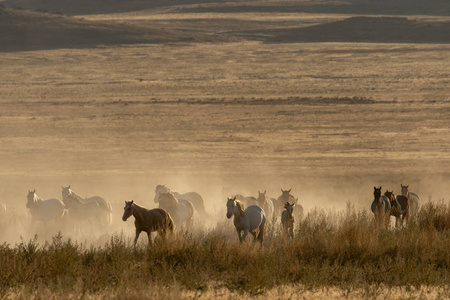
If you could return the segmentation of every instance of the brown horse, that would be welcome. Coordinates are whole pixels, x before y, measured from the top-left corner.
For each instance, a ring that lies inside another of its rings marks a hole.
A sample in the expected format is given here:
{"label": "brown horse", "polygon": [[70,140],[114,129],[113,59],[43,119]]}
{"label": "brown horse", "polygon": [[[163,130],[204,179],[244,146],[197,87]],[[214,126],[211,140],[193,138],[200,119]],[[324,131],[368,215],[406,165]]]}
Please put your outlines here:
{"label": "brown horse", "polygon": [[282,212],[281,219],[283,230],[287,237],[293,238],[294,234],[294,224],[295,220],[293,215],[293,211],[296,204],[296,203],[291,204],[287,201],[284,206],[285,210]]}
{"label": "brown horse", "polygon": [[165,238],[167,229],[171,234],[174,229],[174,224],[172,219],[170,215],[165,210],[158,208],[149,210],[136,204],[132,201],[125,201],[124,213],[122,218],[124,222],[132,215],[134,216],[135,220],[136,235],[134,241],[134,245],[136,245],[139,236],[142,231],[146,232],[148,236],[149,245],[152,243],[151,236],[151,232],[157,231],[157,232],[161,238]]}
{"label": "brown horse", "polygon": [[409,200],[408,198],[402,195],[397,195],[397,196],[392,192],[394,191],[386,191],[384,195],[389,198],[391,206],[390,215],[395,217],[396,219],[396,227],[402,226],[404,225],[404,221],[408,222],[409,218],[410,207]]}

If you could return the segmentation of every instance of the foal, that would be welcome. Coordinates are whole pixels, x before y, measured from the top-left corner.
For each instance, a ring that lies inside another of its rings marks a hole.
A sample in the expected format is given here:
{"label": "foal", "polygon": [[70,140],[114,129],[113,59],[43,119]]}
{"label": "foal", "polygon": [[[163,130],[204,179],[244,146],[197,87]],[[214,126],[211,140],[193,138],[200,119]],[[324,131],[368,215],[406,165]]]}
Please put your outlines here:
{"label": "foal", "polygon": [[293,234],[294,222],[295,222],[293,214],[294,207],[296,203],[291,204],[287,201],[284,206],[285,210],[282,212],[281,219],[282,225],[284,232],[288,237],[293,238],[294,232]]}

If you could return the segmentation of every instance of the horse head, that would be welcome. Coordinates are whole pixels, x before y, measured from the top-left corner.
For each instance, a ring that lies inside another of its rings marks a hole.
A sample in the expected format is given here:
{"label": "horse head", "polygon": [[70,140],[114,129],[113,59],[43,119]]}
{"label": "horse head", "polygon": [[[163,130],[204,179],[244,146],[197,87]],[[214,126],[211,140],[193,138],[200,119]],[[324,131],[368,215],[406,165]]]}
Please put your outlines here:
{"label": "horse head", "polygon": [[27,202],[26,207],[29,208],[35,203],[37,199],[37,195],[35,194],[36,190],[34,189],[32,192],[30,189],[27,195]]}
{"label": "horse head", "polygon": [[259,205],[264,205],[266,202],[266,191],[265,191],[261,193],[258,189],[258,196],[257,201],[261,204]]}
{"label": "horse head", "polygon": [[226,215],[229,220],[234,214],[235,207],[237,203],[236,200],[236,196],[233,197],[228,197],[227,200],[227,205],[226,203],[227,209],[227,213]]}
{"label": "horse head", "polygon": [[132,215],[133,215],[133,200],[129,201],[125,201],[124,213],[122,217],[122,220],[125,221]]}
{"label": "horse head", "polygon": [[155,190],[155,194],[154,203],[158,203],[159,201],[160,195],[161,193],[165,193],[170,192],[170,188],[169,190],[165,185],[160,185],[160,184],[156,186]]}
{"label": "horse head", "polygon": [[378,188],[374,187],[374,201],[377,201],[377,203],[380,198],[381,196],[381,191],[382,187],[381,186]]}
{"label": "horse head", "polygon": [[401,186],[401,191],[402,195],[408,197],[409,193],[409,185],[405,185],[405,187],[402,183]]}
{"label": "horse head", "polygon": [[396,198],[394,193],[392,192],[394,191],[390,191],[386,190],[386,193],[385,191],[384,195],[389,198],[391,205],[392,205]]}
{"label": "horse head", "polygon": [[288,214],[288,218],[291,219],[293,218],[293,210],[296,204],[296,202],[295,202],[292,204],[291,204],[288,202],[286,202],[284,206],[284,207],[286,210]]}
{"label": "horse head", "polygon": [[292,188],[288,190],[285,190],[281,189],[282,194],[278,199],[282,200],[283,201],[289,201],[291,194],[290,196],[291,189],[292,191]]}

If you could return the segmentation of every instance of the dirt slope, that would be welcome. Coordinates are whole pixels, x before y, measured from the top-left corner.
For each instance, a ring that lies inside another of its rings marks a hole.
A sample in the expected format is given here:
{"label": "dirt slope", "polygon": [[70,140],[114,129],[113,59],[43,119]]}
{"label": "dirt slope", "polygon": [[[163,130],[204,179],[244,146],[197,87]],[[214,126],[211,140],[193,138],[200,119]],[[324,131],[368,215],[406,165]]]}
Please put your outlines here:
{"label": "dirt slope", "polygon": [[171,42],[176,41],[194,41],[199,37],[192,33],[187,33],[175,30],[160,29],[149,25],[135,25],[121,24],[109,22],[100,22],[90,21],[79,18],[62,15],[24,10],[19,10],[7,8],[0,8],[0,51],[14,51],[47,49],[64,48],[83,48],[101,45],[130,44]]}

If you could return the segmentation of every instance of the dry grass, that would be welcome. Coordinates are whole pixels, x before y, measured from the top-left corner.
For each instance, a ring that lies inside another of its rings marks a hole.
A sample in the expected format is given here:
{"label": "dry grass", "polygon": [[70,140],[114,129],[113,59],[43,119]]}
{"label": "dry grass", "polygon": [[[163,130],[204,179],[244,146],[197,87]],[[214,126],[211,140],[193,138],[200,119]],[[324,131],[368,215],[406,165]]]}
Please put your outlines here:
{"label": "dry grass", "polygon": [[314,297],[322,293],[336,297],[380,297],[379,292],[383,295],[395,298],[407,295],[438,298],[450,296],[448,287],[449,251],[450,208],[448,204],[428,202],[421,210],[416,220],[402,230],[383,230],[373,223],[372,214],[366,211],[357,211],[349,203],[346,211],[336,212],[317,209],[310,212],[297,226],[294,241],[286,240],[282,237],[278,226],[269,226],[263,246],[247,242],[239,244],[228,220],[211,229],[197,227],[189,231],[179,230],[174,237],[165,242],[158,240],[151,248],[141,241],[137,248],[133,248],[130,239],[122,234],[114,235],[101,246],[89,246],[78,243],[59,235],[54,236],[52,242],[41,244],[35,239],[21,242],[13,246],[3,244],[0,248],[0,262],[3,267],[0,276],[1,296],[40,297],[47,295],[66,295],[62,298],[77,298],[83,295],[90,297],[118,298],[189,297],[199,296],[204,298],[223,297],[227,298],[237,293],[246,296],[268,295],[287,296],[300,292]]}

